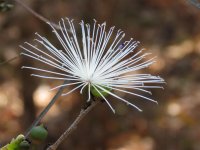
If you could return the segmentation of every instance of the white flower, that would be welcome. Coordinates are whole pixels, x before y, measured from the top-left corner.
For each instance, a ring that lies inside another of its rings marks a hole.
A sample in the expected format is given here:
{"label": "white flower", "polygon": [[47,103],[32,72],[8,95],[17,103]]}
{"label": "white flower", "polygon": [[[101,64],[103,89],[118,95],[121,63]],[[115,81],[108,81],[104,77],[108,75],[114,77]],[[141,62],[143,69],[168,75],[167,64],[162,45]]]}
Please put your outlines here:
{"label": "white flower", "polygon": [[154,63],[154,58],[142,62],[143,58],[150,54],[148,53],[142,54],[142,50],[136,52],[135,48],[138,46],[139,42],[132,39],[128,41],[124,41],[125,33],[119,29],[115,35],[116,36],[112,36],[115,27],[111,27],[107,33],[106,30],[106,23],[101,24],[97,24],[94,19],[94,25],[85,24],[82,20],[80,24],[82,33],[82,41],[78,40],[73,21],[66,18],[66,19],[70,27],[66,27],[65,20],[59,21],[60,31],[58,31],[50,24],[57,38],[62,46],[62,51],[53,45],[44,37],[36,33],[37,37],[36,41],[44,48],[39,48],[29,43],[25,42],[26,47],[20,46],[24,50],[21,54],[43,63],[57,70],[55,73],[55,71],[38,67],[38,68],[28,66],[24,66],[21,68],[36,70],[42,73],[47,73],[47,75],[36,74],[32,74],[32,76],[51,79],[69,81],[69,83],[58,86],[52,89],[74,85],[73,88],[68,92],[61,95],[67,95],[72,92],[79,89],[81,94],[84,88],[88,88],[88,101],[90,101],[91,90],[95,90],[108,105],[114,113],[115,111],[106,97],[105,94],[106,93],[132,106],[140,111],[142,110],[130,102],[114,93],[116,91],[136,96],[158,103],[150,98],[137,93],[137,91],[143,92],[151,94],[151,92],[146,90],[152,88],[163,88],[160,86],[154,84],[159,84],[165,82],[162,78],[148,74],[138,74],[136,71],[143,69]]}

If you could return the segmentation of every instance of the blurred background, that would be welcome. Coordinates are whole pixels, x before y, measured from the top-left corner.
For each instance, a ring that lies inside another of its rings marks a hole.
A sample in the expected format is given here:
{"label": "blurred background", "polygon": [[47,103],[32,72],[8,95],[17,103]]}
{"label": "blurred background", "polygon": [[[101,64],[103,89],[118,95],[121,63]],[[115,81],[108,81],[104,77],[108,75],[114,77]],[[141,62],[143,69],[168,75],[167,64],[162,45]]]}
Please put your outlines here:
{"label": "blurred background", "polygon": [[[141,47],[157,56],[157,62],[145,71],[163,77],[167,83],[164,90],[153,90],[153,98],[159,101],[159,105],[128,95],[122,95],[127,99],[136,104],[145,111],[141,113],[111,97],[109,97],[117,112],[115,116],[110,110],[105,103],[95,108],[80,124],[76,130],[58,149],[63,150],[67,149],[74,150],[200,150],[200,59],[200,10],[185,0],[80,0],[24,0],[25,3],[37,12],[56,23],[63,17],[74,18],[77,25],[82,19],[91,24],[94,18],[100,23],[107,21],[107,27],[115,26],[125,31],[127,39],[132,37],[142,43]],[[61,82],[40,79],[29,76],[33,71],[27,70],[22,70],[20,66],[29,64],[34,65],[36,63],[29,59],[20,57],[11,62],[0,65],[0,145],[5,144],[20,133],[24,133],[41,110],[44,108],[54,95],[56,91],[51,92],[48,90]],[[14,6],[10,11],[0,12],[0,62],[6,61],[14,57],[19,55],[20,51],[19,45],[26,41],[32,42],[35,37],[35,31],[47,37],[51,40],[54,36],[47,24],[38,19],[18,4],[10,1]],[[78,114],[86,98],[81,95],[77,92],[68,96],[60,98],[43,120],[49,131],[49,136],[42,148],[49,143],[53,143],[67,127],[68,127]],[[52,42],[56,44],[57,40]]]}

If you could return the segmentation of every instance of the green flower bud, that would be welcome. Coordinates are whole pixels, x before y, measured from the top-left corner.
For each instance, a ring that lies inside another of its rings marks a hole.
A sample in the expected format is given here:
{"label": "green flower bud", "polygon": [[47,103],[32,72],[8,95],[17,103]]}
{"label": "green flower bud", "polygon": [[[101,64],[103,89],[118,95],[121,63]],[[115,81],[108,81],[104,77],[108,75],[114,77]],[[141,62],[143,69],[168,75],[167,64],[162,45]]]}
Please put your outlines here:
{"label": "green flower bud", "polygon": [[44,128],[43,124],[39,125],[41,126],[37,126],[31,129],[30,136],[32,140],[40,141],[44,141],[47,137],[48,133],[47,129]]}
{"label": "green flower bud", "polygon": [[26,140],[22,141],[19,145],[19,149],[22,150],[28,150],[30,147],[30,143]]}

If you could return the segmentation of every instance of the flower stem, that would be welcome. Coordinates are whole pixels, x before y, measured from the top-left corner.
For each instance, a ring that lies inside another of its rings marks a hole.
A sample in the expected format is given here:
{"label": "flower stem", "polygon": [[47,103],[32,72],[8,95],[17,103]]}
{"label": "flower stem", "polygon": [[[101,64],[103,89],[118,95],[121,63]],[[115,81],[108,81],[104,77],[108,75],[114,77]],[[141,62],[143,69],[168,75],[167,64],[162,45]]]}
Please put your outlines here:
{"label": "flower stem", "polygon": [[[32,124],[30,128],[28,130],[25,135],[26,138],[29,136],[31,129],[37,125],[46,114],[56,101],[60,95],[61,95],[64,88],[65,87],[60,87],[62,88],[59,88],[58,92],[56,94],[49,103],[39,115]],[[69,81],[64,81],[63,85],[64,84],[65,84]]]}
{"label": "flower stem", "polygon": [[80,113],[79,114],[72,124],[71,124],[69,128],[64,131],[62,135],[58,138],[56,142],[46,149],[49,150],[56,150],[59,145],[74,131],[81,120],[92,110],[95,106],[101,102],[100,100],[93,100],[95,101],[91,101],[93,102],[85,108],[81,109]]}

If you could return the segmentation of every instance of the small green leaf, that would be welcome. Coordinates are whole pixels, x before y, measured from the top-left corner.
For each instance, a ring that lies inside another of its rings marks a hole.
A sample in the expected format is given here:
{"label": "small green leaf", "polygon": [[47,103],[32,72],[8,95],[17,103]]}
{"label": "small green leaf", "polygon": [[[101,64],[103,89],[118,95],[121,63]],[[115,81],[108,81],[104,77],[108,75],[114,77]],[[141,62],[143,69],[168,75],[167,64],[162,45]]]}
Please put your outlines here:
{"label": "small green leaf", "polygon": [[15,6],[13,4],[9,3],[5,0],[1,0],[0,3],[0,10],[1,12],[5,12],[10,10]]}
{"label": "small green leaf", "polygon": [[3,150],[20,150],[19,147],[20,143],[25,140],[25,139],[24,135],[21,134],[17,136],[18,137],[14,139],[14,137],[11,141],[11,142],[2,148],[0,149]]}

